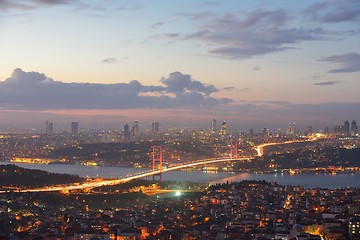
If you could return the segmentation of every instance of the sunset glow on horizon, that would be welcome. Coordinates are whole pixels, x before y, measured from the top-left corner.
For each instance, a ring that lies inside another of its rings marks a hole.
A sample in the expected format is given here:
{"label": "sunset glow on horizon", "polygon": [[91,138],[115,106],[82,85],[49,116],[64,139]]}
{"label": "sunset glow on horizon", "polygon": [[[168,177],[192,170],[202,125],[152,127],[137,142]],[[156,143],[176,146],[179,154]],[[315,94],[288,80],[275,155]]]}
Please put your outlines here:
{"label": "sunset glow on horizon", "polygon": [[111,124],[128,122],[137,119],[143,122],[159,121],[170,126],[208,127],[211,119],[227,120],[234,129],[286,126],[288,122],[295,121],[301,125],[313,125],[319,128],[352,120],[360,121],[360,27],[360,5],[357,0],[277,1],[167,1],[163,0],[147,1],[98,1],[0,0],[0,117],[2,126],[27,123],[42,125],[45,120],[64,123],[74,119],[81,122]]}

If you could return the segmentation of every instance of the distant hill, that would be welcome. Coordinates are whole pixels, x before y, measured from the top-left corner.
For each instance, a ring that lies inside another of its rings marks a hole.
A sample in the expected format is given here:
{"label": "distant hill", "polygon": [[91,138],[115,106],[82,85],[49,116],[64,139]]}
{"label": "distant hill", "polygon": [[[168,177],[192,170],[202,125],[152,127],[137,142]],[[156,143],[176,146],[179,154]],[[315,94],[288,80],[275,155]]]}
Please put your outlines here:
{"label": "distant hill", "polygon": [[6,165],[0,165],[0,189],[11,187],[21,187],[19,188],[28,187],[42,187],[48,185],[61,184],[79,182],[83,182],[86,180],[76,175],[50,173],[45,171],[39,170],[28,169],[20,167],[10,164]]}

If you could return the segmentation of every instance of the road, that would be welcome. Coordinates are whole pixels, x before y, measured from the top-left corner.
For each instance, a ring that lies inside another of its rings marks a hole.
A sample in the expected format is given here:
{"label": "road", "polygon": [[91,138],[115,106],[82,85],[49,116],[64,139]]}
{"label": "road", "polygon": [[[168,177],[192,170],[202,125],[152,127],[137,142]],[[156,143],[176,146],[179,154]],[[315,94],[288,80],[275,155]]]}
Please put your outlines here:
{"label": "road", "polygon": [[263,156],[263,148],[267,146],[281,145],[295,143],[310,141],[315,141],[316,139],[312,140],[295,140],[283,142],[278,142],[266,143],[259,145],[256,147],[255,146],[255,150],[257,151],[258,156]]}
{"label": "road", "polygon": [[[49,192],[70,191],[75,190],[90,189],[105,186],[109,186],[116,185],[133,180],[147,177],[159,174],[165,172],[167,172],[195,166],[213,163],[217,163],[229,161],[248,161],[252,159],[248,157],[244,157],[236,159],[234,158],[229,158],[217,159],[213,158],[209,159],[205,159],[194,162],[184,164],[180,164],[175,166],[160,170],[154,171],[149,171],[137,173],[131,176],[124,178],[112,180],[107,179],[103,180],[96,181],[83,183],[81,184],[77,183],[68,185],[53,186],[43,187],[44,188],[25,189],[15,190],[18,192]],[[267,146],[295,143],[296,142],[305,142],[303,141],[287,141],[279,143],[277,142],[270,143],[266,143],[259,145],[255,148],[259,157],[263,155],[263,148]],[[7,191],[0,191],[1,194]]]}
{"label": "road", "polygon": [[[137,173],[131,176],[125,178],[112,180],[106,180],[108,179],[103,180],[83,183],[81,184],[77,183],[69,185],[53,186],[39,188],[29,189],[24,189],[16,190],[16,192],[28,193],[31,192],[51,192],[68,191],[86,189],[90,189],[105,186],[117,185],[123,183],[127,182],[132,180],[139,179],[155,175],[166,172],[177,170],[184,168],[192,167],[205,164],[216,163],[231,161],[248,161],[252,158],[247,158],[231,159],[226,158],[222,159],[206,159],[190,163],[183,164],[175,166],[160,170],[143,172]],[[6,191],[0,191],[0,193],[4,193]]]}

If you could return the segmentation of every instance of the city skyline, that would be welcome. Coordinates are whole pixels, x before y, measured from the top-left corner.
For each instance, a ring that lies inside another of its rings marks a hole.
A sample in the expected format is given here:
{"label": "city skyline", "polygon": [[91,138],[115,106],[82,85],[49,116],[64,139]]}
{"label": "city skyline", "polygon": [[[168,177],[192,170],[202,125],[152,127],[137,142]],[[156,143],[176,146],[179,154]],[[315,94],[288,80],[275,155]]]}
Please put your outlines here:
{"label": "city skyline", "polygon": [[[263,134],[265,132],[268,134],[276,134],[281,133],[289,136],[294,135],[310,135],[320,133],[350,136],[357,136],[359,133],[359,127],[354,119],[351,122],[351,126],[349,120],[345,120],[343,124],[339,123],[333,126],[329,126],[327,125],[317,129],[310,125],[303,126],[303,125],[298,126],[295,122],[289,122],[286,128],[286,125],[276,129],[264,127],[260,128],[238,128],[237,125],[229,127],[225,120],[218,124],[216,119],[212,119],[207,127],[205,123],[201,124],[205,127],[193,128],[188,127],[180,128],[176,126],[167,126],[167,125],[160,127],[160,122],[148,122],[142,123],[137,120],[132,123],[123,123],[123,126],[119,125],[113,128],[105,128],[101,129],[97,128],[97,130],[108,131],[116,131],[123,132],[124,135],[129,135],[126,140],[130,140],[130,136],[134,139],[139,138],[141,132],[149,132],[155,135],[161,132],[164,133],[175,130],[189,133],[193,131],[206,132],[212,134],[249,134],[251,137],[254,133]],[[49,135],[70,131],[73,136],[78,136],[80,132],[80,128],[86,132],[96,130],[90,127],[85,123],[84,129],[79,127],[79,122],[71,122],[70,127],[60,124],[54,128],[54,123],[47,120],[43,129],[41,128],[31,128],[32,131],[42,131]]]}
{"label": "city skyline", "polygon": [[315,128],[341,124],[346,120],[360,122],[359,82],[360,62],[359,30],[360,6],[355,0],[303,1],[299,2],[281,1],[183,1],[179,2],[155,1],[46,1],[30,0],[8,1],[0,1],[0,52],[2,53],[0,79],[0,125],[42,124],[46,121],[63,123],[75,121],[91,125],[100,124],[112,126],[121,123],[131,123],[136,119],[142,122],[194,127],[200,127],[214,119],[220,123],[224,120],[232,127],[244,129],[267,127],[272,128],[286,127],[287,122],[300,123],[302,129],[309,124]]}

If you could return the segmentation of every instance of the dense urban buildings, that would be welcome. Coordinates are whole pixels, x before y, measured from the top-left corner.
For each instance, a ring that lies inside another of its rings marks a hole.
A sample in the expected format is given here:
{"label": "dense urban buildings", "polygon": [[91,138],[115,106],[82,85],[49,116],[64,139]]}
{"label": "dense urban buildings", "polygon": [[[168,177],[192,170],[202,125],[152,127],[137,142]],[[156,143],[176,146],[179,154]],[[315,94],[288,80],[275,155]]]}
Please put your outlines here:
{"label": "dense urban buildings", "polygon": [[223,136],[225,136],[228,132],[228,127],[226,121],[224,120],[221,125],[220,133],[219,134]]}
{"label": "dense urban buildings", "polygon": [[[354,240],[359,238],[360,195],[358,188],[333,189],[309,188],[297,184],[283,186],[274,182],[250,181],[208,185],[196,183],[161,183],[162,176],[153,177],[153,182],[138,180],[115,185],[105,185],[106,180],[100,177],[82,179],[78,177],[61,176],[27,170],[8,165],[0,173],[2,184],[0,188],[0,233],[0,238],[13,239],[57,238],[62,239],[222,239],[305,239],[349,239]],[[52,122],[46,121],[45,128],[36,133],[1,132],[0,143],[1,161],[12,163],[63,164],[87,166],[122,167],[162,170],[206,159],[226,159],[220,163],[195,165],[186,171],[194,171],[289,175],[300,174],[325,175],[330,174],[335,177],[339,174],[359,174],[360,141],[355,120],[350,123],[348,135],[346,121],[331,132],[326,128],[317,130],[308,125],[303,131],[296,128],[294,123],[290,123],[284,130],[264,128],[259,130],[233,131],[225,120],[218,131],[216,127],[216,119],[208,122],[208,131],[193,129],[159,129],[159,122],[154,122],[147,128],[135,120],[131,127],[127,124],[114,130],[83,129],[79,135],[79,122],[71,122],[71,129],[66,132],[52,132]],[[21,192],[22,190],[36,188],[48,189],[54,187],[62,193],[51,193]],[[237,156],[247,160],[241,161],[226,161]]]}
{"label": "dense urban buildings", "polygon": [[159,132],[160,128],[159,122],[153,122],[152,125],[151,132],[155,135]]}

